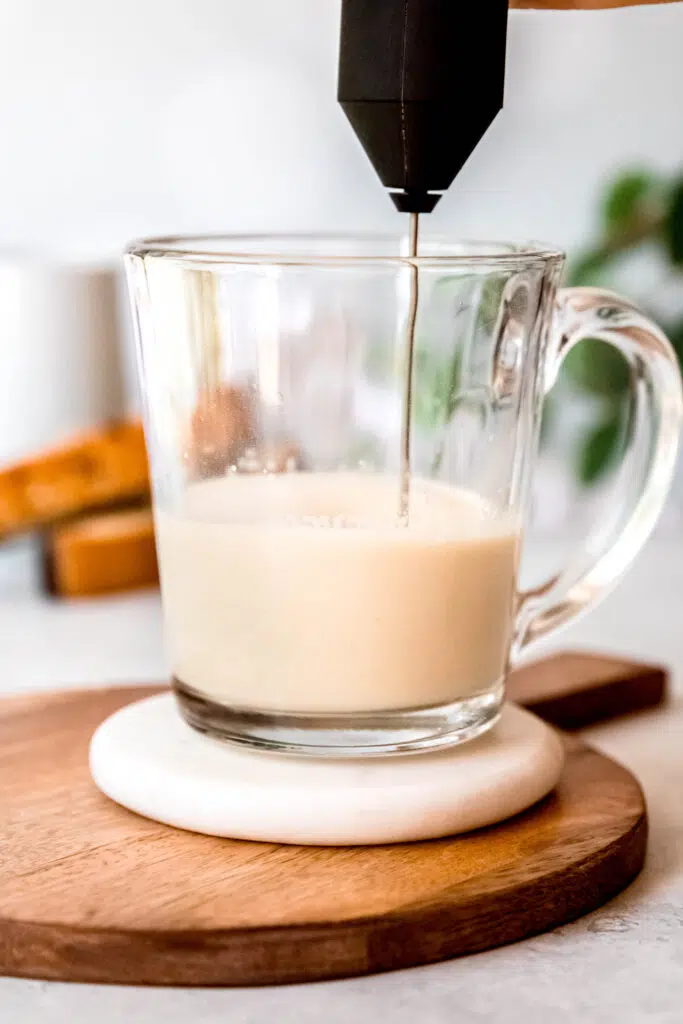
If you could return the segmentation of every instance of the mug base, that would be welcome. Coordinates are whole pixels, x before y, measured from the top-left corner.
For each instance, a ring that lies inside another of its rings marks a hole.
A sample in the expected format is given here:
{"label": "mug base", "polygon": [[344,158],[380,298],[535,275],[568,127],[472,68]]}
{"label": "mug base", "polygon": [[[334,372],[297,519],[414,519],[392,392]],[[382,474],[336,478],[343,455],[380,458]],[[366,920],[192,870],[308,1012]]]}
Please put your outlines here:
{"label": "mug base", "polygon": [[221,704],[205,696],[174,677],[173,688],[180,712],[185,721],[196,730],[219,740],[276,753],[323,757],[370,757],[444,749],[475,739],[493,726],[500,716],[504,697],[504,687],[502,679],[486,691],[448,704],[412,709],[382,710],[359,713],[299,713],[267,712]]}

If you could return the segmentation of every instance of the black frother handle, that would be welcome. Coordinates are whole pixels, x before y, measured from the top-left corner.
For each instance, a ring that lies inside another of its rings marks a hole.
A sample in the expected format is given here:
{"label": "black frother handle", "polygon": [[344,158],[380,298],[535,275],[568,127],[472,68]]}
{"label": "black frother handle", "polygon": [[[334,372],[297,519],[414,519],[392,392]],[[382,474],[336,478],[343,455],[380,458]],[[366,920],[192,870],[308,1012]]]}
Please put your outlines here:
{"label": "black frother handle", "polygon": [[508,0],[342,0],[338,99],[381,180],[401,212],[430,212],[463,166],[503,104]]}

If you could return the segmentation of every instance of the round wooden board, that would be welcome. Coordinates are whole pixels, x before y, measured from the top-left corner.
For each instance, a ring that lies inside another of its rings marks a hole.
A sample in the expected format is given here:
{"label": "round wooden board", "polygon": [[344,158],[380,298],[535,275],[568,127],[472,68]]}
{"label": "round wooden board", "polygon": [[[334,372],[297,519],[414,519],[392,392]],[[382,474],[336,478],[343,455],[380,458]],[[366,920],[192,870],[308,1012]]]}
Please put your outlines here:
{"label": "round wooden board", "polygon": [[574,739],[568,739],[568,762],[558,791],[529,812],[499,826],[457,838],[382,847],[336,848],[297,847],[216,839],[178,831],[134,815],[99,794],[88,774],[88,743],[94,728],[110,713],[131,700],[159,691],[149,687],[70,692],[4,699],[0,709],[0,973],[57,980],[168,985],[253,985],[339,978],[428,963],[499,946],[551,928],[596,908],[627,885],[640,871],[646,850],[647,816],[641,788],[629,771]]}

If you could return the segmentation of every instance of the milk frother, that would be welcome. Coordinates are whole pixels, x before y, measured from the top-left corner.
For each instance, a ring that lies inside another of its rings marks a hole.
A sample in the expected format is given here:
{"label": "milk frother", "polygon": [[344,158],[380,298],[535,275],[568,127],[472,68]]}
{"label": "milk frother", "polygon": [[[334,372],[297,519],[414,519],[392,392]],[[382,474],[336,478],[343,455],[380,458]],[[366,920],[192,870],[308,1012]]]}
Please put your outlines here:
{"label": "milk frother", "polygon": [[508,0],[342,0],[338,99],[366,153],[399,211],[407,213],[430,213],[468,159],[503,104]]}

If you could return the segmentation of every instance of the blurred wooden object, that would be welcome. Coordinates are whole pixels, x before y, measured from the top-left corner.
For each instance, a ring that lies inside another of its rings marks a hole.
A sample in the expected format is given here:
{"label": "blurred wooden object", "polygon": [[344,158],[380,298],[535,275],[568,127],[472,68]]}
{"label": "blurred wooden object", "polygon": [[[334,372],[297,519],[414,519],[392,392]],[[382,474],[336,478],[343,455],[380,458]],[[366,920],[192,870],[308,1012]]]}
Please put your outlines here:
{"label": "blurred wooden object", "polygon": [[659,705],[666,699],[668,672],[661,666],[634,662],[629,660],[584,652],[565,652],[517,668],[512,672],[507,685],[507,697],[534,712],[546,721],[566,730],[573,730]]}
{"label": "blurred wooden object", "polygon": [[81,597],[132,590],[159,584],[152,511],[148,508],[120,510],[91,516],[54,528],[46,539],[46,569],[49,587],[56,595],[66,597]]}
{"label": "blurred wooden object", "polygon": [[511,9],[525,9],[568,10],[572,9],[583,10],[610,9],[628,6],[637,6],[675,2],[675,0],[510,0],[509,5]]}
{"label": "blurred wooden object", "polygon": [[200,477],[222,473],[240,457],[246,449],[255,443],[254,415],[248,391],[238,386],[226,385],[218,388],[202,390],[190,420],[186,457],[192,475]]}
{"label": "blurred wooden object", "polygon": [[149,492],[149,472],[142,424],[136,421],[111,424],[75,439],[71,443],[53,451],[22,462],[0,471],[0,540],[11,535],[58,522],[88,510],[146,498]]}
{"label": "blurred wooden object", "polygon": [[252,398],[249,389],[243,386],[226,384],[216,388],[203,390],[200,394],[190,420],[185,457],[191,476],[198,478],[222,474],[232,467],[241,473],[273,472],[277,473],[291,471],[302,468],[302,456],[299,448],[292,440],[266,441],[259,437]]}

